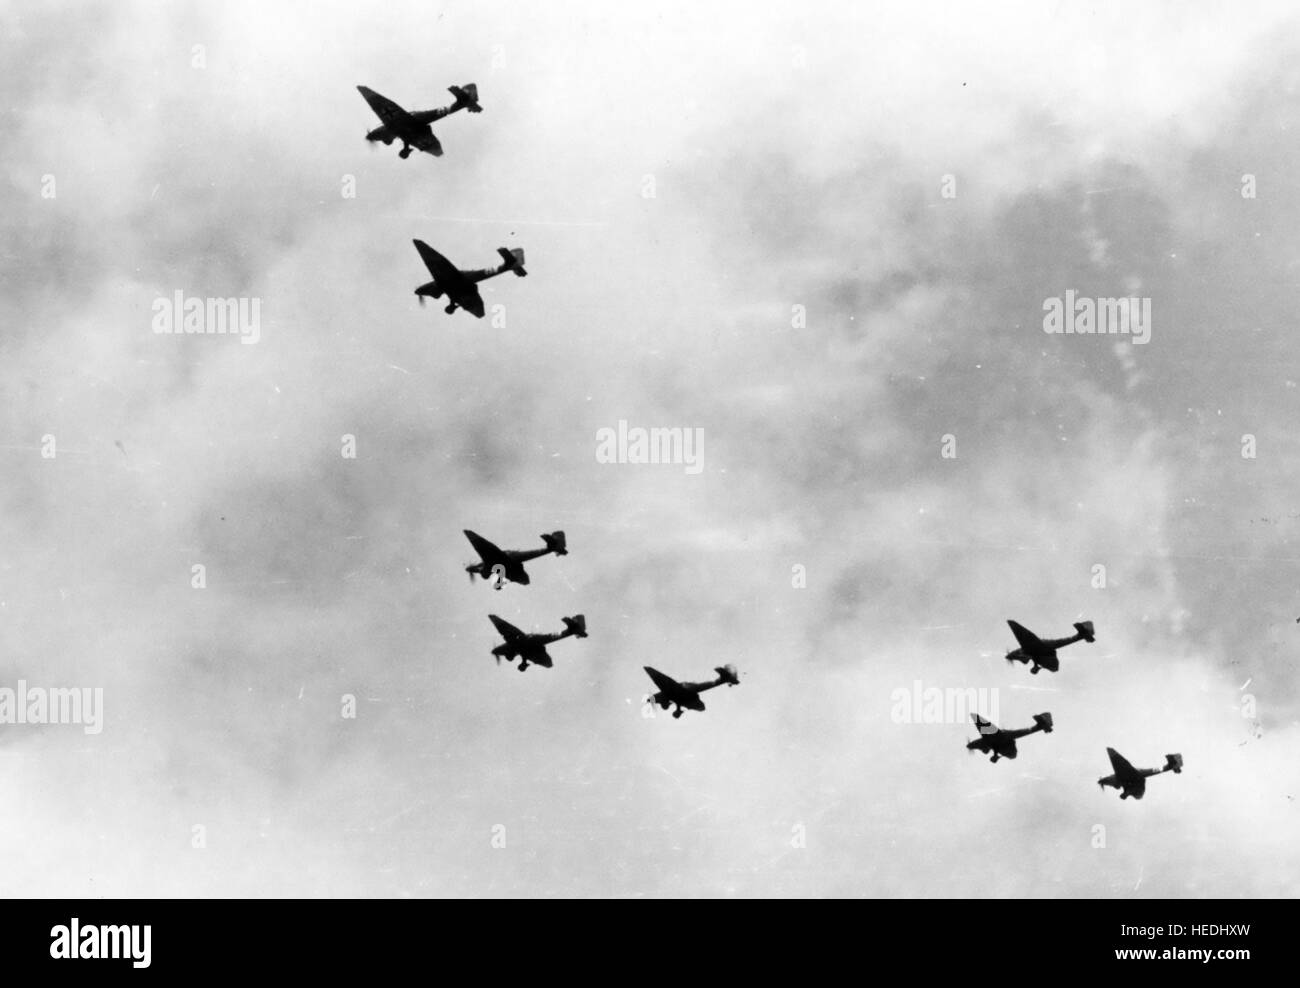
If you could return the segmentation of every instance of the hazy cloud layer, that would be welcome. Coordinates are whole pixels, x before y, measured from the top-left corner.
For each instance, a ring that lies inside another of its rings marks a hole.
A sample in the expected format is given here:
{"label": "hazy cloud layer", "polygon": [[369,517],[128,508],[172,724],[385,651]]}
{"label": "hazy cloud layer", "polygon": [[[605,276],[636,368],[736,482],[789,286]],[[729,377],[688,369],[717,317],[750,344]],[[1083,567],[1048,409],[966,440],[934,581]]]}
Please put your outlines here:
{"label": "hazy cloud layer", "polygon": [[[0,683],[103,686],[106,728],[1,726],[8,895],[1296,895],[1297,690],[1297,382],[1292,274],[1300,248],[1293,125],[1300,33],[1282,5],[1100,5],[1100,12],[898,4],[855,13],[833,6],[525,10],[512,5],[273,8],[157,4],[14,8],[0,51],[6,86],[0,388],[6,480],[0,487]],[[914,685],[997,689],[1001,720],[1016,727],[1051,709],[1058,729],[996,767],[963,752],[968,726],[896,724],[891,694]],[[416,306],[416,236],[468,267],[490,263],[499,244],[526,247],[530,277],[486,283],[487,306],[505,305],[505,327]],[[363,83],[411,106],[439,105],[449,84],[477,81],[485,113],[439,124],[446,157],[402,160],[361,140],[374,121],[354,87]],[[1152,298],[1151,342],[1045,335],[1042,304],[1065,293]],[[260,342],[153,334],[152,305],[174,293],[261,298]],[[704,429],[704,470],[597,463],[595,434],[618,423]],[[514,547],[563,528],[571,554],[534,563],[529,588],[468,584],[466,526]],[[740,688],[709,693],[705,715],[643,717],[644,664],[692,679],[726,661],[745,673]],[[554,646],[554,670],[497,668],[489,611],[539,631],[585,612],[591,637]],[[1091,617],[1099,641],[1067,649],[1058,676],[1006,666],[1009,616],[1051,636]],[[1133,804],[1097,790],[1110,744],[1146,766],[1180,750],[1188,766]],[[193,564],[207,566],[207,590],[190,588]],[[357,719],[339,716],[344,693],[358,697]]]}

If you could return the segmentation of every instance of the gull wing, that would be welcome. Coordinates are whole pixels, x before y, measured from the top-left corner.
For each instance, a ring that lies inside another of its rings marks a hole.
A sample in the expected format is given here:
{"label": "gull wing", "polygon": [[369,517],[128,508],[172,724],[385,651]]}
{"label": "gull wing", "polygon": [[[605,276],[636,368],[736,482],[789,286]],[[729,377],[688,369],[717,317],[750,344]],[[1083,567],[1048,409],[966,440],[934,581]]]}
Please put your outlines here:
{"label": "gull wing", "polygon": [[659,690],[670,695],[677,695],[683,692],[682,686],[679,682],[651,667],[642,667]]}
{"label": "gull wing", "polygon": [[505,564],[507,561],[503,552],[491,542],[479,535],[469,530],[463,530],[463,532],[483,562],[490,565],[497,563]]}
{"label": "gull wing", "polygon": [[[495,615],[489,615],[489,619],[507,643],[511,643],[522,640],[528,636],[525,633],[505,620]],[[533,661],[530,657],[529,661]]]}
{"label": "gull wing", "polygon": [[994,724],[985,718],[978,714],[972,714],[971,717],[980,734],[984,736],[996,734],[998,730]]}
{"label": "gull wing", "polygon": [[1133,779],[1144,781],[1132,764],[1114,749],[1108,747],[1107,751],[1114,773],[1127,789]]}
{"label": "gull wing", "polygon": [[1008,624],[1019,644],[1023,648],[1031,651],[1041,648],[1043,643],[1035,634],[1020,624],[1013,620],[1008,620]]}
{"label": "gull wing", "polygon": [[483,318],[485,314],[485,304],[474,284],[467,283],[462,287],[458,286],[454,292],[450,291],[448,293],[461,308],[479,318]]}
{"label": "gull wing", "polygon": [[415,239],[413,243],[422,260],[433,277],[444,290],[449,287],[465,283],[463,276],[457,268],[446,258],[421,240]]}
{"label": "gull wing", "polygon": [[364,86],[357,86],[358,90],[368,103],[370,107],[385,125],[396,122],[400,124],[408,120],[410,115],[406,111],[393,101]]}
{"label": "gull wing", "polygon": [[524,650],[521,654],[521,658],[525,660],[529,663],[548,668],[553,667],[553,662],[543,645],[537,647]]}
{"label": "gull wing", "polygon": [[413,146],[424,152],[428,153],[434,156],[442,156],[443,152],[442,146],[434,134],[430,131],[418,136],[411,142]]}

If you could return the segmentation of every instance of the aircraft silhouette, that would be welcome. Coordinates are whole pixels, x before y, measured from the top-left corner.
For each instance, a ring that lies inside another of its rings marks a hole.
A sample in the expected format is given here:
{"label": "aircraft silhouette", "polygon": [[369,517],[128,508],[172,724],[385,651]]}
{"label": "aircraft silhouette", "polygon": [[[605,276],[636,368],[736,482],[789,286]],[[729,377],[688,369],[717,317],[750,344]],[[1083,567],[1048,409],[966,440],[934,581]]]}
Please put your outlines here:
{"label": "aircraft silhouette", "polygon": [[1147,778],[1170,771],[1180,774],[1183,766],[1183,759],[1180,753],[1166,754],[1166,764],[1160,769],[1137,769],[1114,749],[1107,747],[1107,751],[1114,773],[1097,781],[1103,791],[1107,786],[1121,790],[1120,799],[1129,798],[1140,799],[1144,796]]}
{"label": "aircraft silhouette", "polygon": [[1013,620],[1008,620],[1008,624],[1016,638],[1020,647],[1006,654],[1007,661],[1017,661],[1023,663],[1032,663],[1031,673],[1037,674],[1042,667],[1054,672],[1059,671],[1059,661],[1056,654],[1057,649],[1078,641],[1095,642],[1094,627],[1091,621],[1075,623],[1076,634],[1072,637],[1052,640],[1043,640]]}
{"label": "aircraft silhouette", "polygon": [[553,664],[545,646],[571,636],[583,638],[587,637],[585,617],[581,614],[562,618],[565,628],[563,632],[551,634],[526,633],[495,615],[488,616],[505,641],[491,650],[499,665],[502,657],[511,662],[517,656],[520,660],[519,671],[525,671],[529,664],[550,668]]}
{"label": "aircraft silhouette", "polygon": [[462,531],[480,557],[481,562],[466,566],[472,583],[476,575],[486,579],[497,575],[498,579],[494,585],[497,590],[502,589],[504,580],[524,585],[530,584],[530,579],[523,567],[524,562],[552,553],[558,556],[567,555],[566,536],[562,530],[541,535],[545,548],[525,551],[521,550],[502,550],[483,537],[469,530]]}
{"label": "aircraft silhouette", "polygon": [[357,86],[358,90],[382,122],[381,126],[367,133],[366,139],[371,142],[381,142],[388,146],[396,139],[401,141],[403,146],[398,156],[404,159],[410,156],[413,147],[437,157],[443,154],[441,145],[432,132],[430,124],[464,108],[474,114],[482,111],[478,101],[476,85],[471,83],[463,86],[453,86],[448,89],[456,98],[454,103],[444,108],[426,111],[408,112],[391,100],[364,86]]}
{"label": "aircraft silhouette", "polygon": [[971,714],[972,718],[981,736],[975,740],[968,742],[967,749],[991,754],[991,763],[995,763],[1001,758],[1013,759],[1017,757],[1016,740],[1040,731],[1044,733],[1051,733],[1054,728],[1051,713],[1044,713],[1033,716],[1035,727],[1011,730],[1000,729],[979,714]]}
{"label": "aircraft silhouette", "polygon": [[519,277],[526,277],[524,250],[520,248],[497,248],[504,262],[493,268],[460,270],[447,259],[422,241],[415,239],[414,244],[433,279],[414,290],[423,306],[427,297],[440,298],[445,294],[449,301],[444,311],[451,315],[459,307],[481,319],[485,313],[485,306],[476,284],[511,270]]}
{"label": "aircraft silhouette", "polygon": [[705,706],[699,694],[708,690],[724,684],[731,686],[738,685],[739,680],[736,668],[730,664],[714,668],[719,677],[712,682],[694,683],[682,683],[648,666],[643,668],[659,689],[650,699],[666,710],[671,705],[675,706],[672,716],[677,719],[683,714],[683,708],[701,711],[705,711]]}

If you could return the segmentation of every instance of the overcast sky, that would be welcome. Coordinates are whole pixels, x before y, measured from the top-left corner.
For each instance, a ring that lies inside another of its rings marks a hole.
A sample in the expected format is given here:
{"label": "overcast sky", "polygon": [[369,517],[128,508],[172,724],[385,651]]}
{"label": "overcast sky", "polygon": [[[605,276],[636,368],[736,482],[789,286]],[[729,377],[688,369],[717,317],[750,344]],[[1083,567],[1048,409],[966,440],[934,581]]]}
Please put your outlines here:
{"label": "overcast sky", "polygon": [[[1298,894],[1300,454],[1295,269],[1300,262],[1300,26],[1283,4],[818,4],[769,4],[11,4],[0,41],[3,260],[0,264],[0,684],[103,687],[105,728],[0,726],[2,892],[29,895],[498,895],[1233,896]],[[1016,728],[1051,710],[1057,728],[998,765],[964,751],[968,724],[897,724],[892,694],[924,687],[997,690],[999,721]],[[418,236],[465,268],[493,263],[497,246],[524,246],[531,276],[483,286],[506,325],[416,305]],[[354,88],[363,83],[415,110],[446,104],[446,86],[474,81],[485,111],[439,122],[442,159],[365,144],[376,119]],[[1042,303],[1065,294],[1151,298],[1151,341],[1044,334]],[[260,341],[153,333],[153,304],[174,294],[260,299]],[[596,431],[619,424],[703,429],[703,469],[596,462]],[[530,563],[530,587],[470,585],[465,527],[515,549],[562,528],[570,555]],[[497,667],[488,612],[542,632],[581,611],[591,637],[553,645],[554,669]],[[743,683],[706,694],[707,713],[644,716],[645,664],[695,680],[730,661]],[[1052,637],[1092,618],[1098,642],[1064,649],[1058,675],[1007,665],[1008,617]],[[1098,790],[1110,745],[1145,767],[1181,751],[1186,771],[1153,779],[1141,803]]]}

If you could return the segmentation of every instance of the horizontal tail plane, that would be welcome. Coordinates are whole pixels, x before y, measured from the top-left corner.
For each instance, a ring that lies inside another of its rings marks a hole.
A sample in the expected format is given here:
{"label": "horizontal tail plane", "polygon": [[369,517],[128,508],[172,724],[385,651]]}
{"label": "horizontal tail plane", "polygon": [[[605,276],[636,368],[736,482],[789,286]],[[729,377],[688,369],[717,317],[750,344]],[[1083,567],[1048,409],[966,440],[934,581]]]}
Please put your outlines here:
{"label": "horizontal tail plane", "polygon": [[504,260],[503,270],[513,271],[519,278],[528,275],[524,267],[525,257],[523,248],[511,248],[499,247],[498,252]]}
{"label": "horizontal tail plane", "polygon": [[470,83],[463,86],[452,86],[448,89],[456,98],[457,106],[462,107],[473,113],[481,112],[482,108],[478,101],[478,97],[476,84]]}

